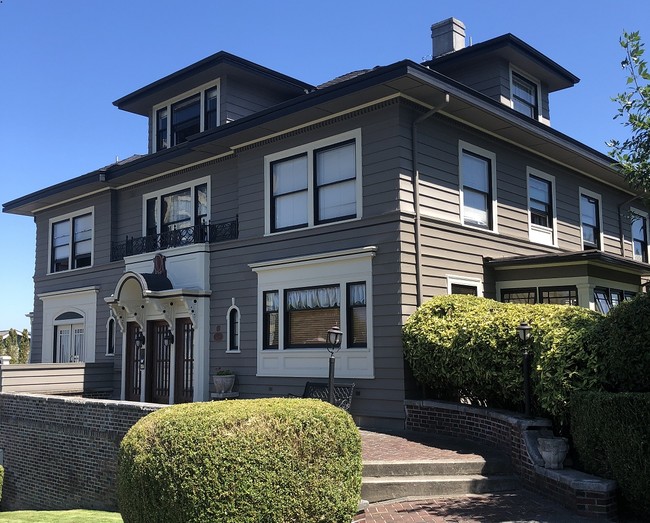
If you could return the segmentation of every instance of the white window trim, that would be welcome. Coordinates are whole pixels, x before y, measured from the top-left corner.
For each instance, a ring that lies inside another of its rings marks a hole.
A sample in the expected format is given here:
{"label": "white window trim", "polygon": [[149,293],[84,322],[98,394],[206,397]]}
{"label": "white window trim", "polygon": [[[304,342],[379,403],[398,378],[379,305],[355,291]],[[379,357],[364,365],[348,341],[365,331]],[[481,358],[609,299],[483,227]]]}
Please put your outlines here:
{"label": "white window trim", "polygon": [[481,279],[462,276],[447,275],[447,292],[450,296],[452,293],[452,285],[474,286],[477,290],[477,296],[481,297],[484,296],[484,291],[483,282]]}
{"label": "white window trim", "polygon": [[216,81],[212,81],[167,100],[153,107],[150,120],[151,122],[151,151],[157,152],[156,146],[157,132],[157,113],[159,109],[167,108],[168,121],[167,128],[167,143],[171,144],[171,106],[175,103],[191,97],[197,94],[201,94],[200,101],[200,132],[205,131],[205,91],[209,90],[213,88],[217,88],[217,127],[220,127],[221,93],[220,79],[216,79]]}
{"label": "white window trim", "polygon": [[[458,171],[460,204],[460,224],[466,227],[477,230],[498,233],[497,177],[496,154],[483,148],[461,140],[458,141]],[[491,192],[492,200],[491,204],[492,222],[492,228],[486,228],[478,227],[465,223],[464,210],[464,193],[463,189],[464,183],[462,169],[462,162],[463,150],[485,158],[491,162]]]}
{"label": "white window trim", "polygon": [[[235,305],[235,300],[236,299],[232,298],[232,305],[228,309],[226,313],[226,329],[227,333],[226,338],[226,353],[241,353],[241,312],[239,308]],[[237,332],[235,333],[239,341],[238,348],[235,350],[230,350],[231,340],[230,315],[232,311],[236,311],[238,319],[237,326]]]}
{"label": "white window trim", "polygon": [[[265,203],[265,235],[285,234],[297,230],[303,230],[309,228],[325,227],[337,223],[359,220],[362,216],[363,201],[362,203],[362,141],[361,128],[350,131],[286,150],[268,155],[264,157],[264,181]],[[321,224],[315,224],[314,205],[314,164],[313,159],[314,151],[351,140],[355,141],[356,198],[356,217],[339,220]],[[308,176],[308,222],[305,227],[282,231],[272,231],[271,208],[271,163],[303,154],[307,154]]]}
{"label": "white window trim", "polygon": [[[94,207],[89,207],[83,209],[62,215],[49,219],[48,228],[48,251],[47,274],[58,274],[87,269],[92,268],[95,264],[95,257],[94,252],[96,225],[94,218]],[[75,218],[86,214],[91,214],[92,226],[91,253],[91,263],[88,267],[72,268],[73,238],[72,220]],[[69,264],[70,268],[64,271],[52,271],[52,236],[53,224],[66,220],[70,221],[70,241]]]}
{"label": "white window trim", "polygon": [[94,287],[86,287],[77,289],[39,294],[38,297],[43,303],[42,351],[41,358],[42,363],[53,363],[54,329],[58,316],[66,312],[75,312],[84,317],[84,331],[86,352],[85,357],[85,363],[94,363],[95,357],[96,323],[97,297],[100,288]]}
{"label": "white window trim", "polygon": [[520,69],[510,64],[509,75],[510,101],[509,99],[510,107],[514,109],[514,105],[513,94],[514,90],[513,83],[513,72],[528,81],[536,85],[537,107],[538,114],[536,120],[550,125],[550,121],[542,116],[542,90],[540,81],[537,78],[533,77]]}
{"label": "white window trim", "polygon": [[[278,291],[280,300],[280,311],[283,315],[284,291],[289,289],[327,285],[341,285],[341,328],[344,332],[341,348],[336,355],[336,378],[374,379],[373,306],[372,260],[376,251],[376,247],[363,248],[281,260],[276,260],[248,265],[258,274],[257,371],[257,376],[310,377],[327,377],[329,353],[325,349],[301,348],[283,349],[284,337],[284,319],[282,315],[279,322],[279,349],[263,350],[263,328],[264,306],[263,295],[265,291]],[[347,301],[346,284],[364,282],[366,287],[367,335],[367,347],[347,347]]]}
{"label": "white window trim", "polygon": [[[555,177],[539,170],[528,166],[527,171],[526,189],[527,193],[527,206],[529,230],[529,240],[532,242],[558,247],[557,222],[556,191]],[[548,181],[551,185],[551,194],[552,222],[552,228],[543,227],[532,223],[531,215],[530,194],[530,175]],[[548,241],[549,234],[551,241]]]}
{"label": "white window trim", "polygon": [[[650,221],[648,212],[632,207],[630,207],[630,213],[646,219],[646,236],[645,240],[647,246],[646,251],[647,258],[650,262],[650,242],[648,237],[650,232],[648,229],[650,229]],[[630,221],[630,239],[632,250],[632,259],[634,259],[634,239],[632,231],[632,218]]]}
{"label": "white window trim", "polygon": [[599,250],[604,252],[604,242],[603,219],[603,208],[601,195],[592,191],[579,187],[579,220],[580,238],[581,250],[585,249],[583,237],[582,218],[582,196],[584,195],[596,199],[598,202],[599,234]]}
{"label": "white window trim", "polygon": [[[161,200],[162,196],[190,188],[191,192],[193,217],[196,215],[195,204],[195,187],[204,183],[207,184],[208,212],[207,220],[211,223],[211,212],[212,208],[211,201],[211,177],[208,176],[161,189],[148,193],[142,195],[142,235],[146,237],[147,229],[147,200],[157,198],[156,210],[160,213]],[[160,234],[162,224],[159,216],[157,216],[157,234]]]}

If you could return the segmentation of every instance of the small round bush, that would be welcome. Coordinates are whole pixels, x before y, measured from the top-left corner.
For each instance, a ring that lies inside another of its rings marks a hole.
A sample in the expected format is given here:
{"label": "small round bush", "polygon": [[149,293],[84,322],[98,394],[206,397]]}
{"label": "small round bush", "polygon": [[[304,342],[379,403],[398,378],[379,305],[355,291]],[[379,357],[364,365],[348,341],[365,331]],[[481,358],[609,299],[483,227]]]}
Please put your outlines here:
{"label": "small round bush", "polygon": [[591,342],[602,358],[605,375],[606,389],[615,392],[650,392],[650,294],[640,294],[633,300],[624,302],[613,308],[594,331]]}
{"label": "small round bush", "polygon": [[120,445],[118,469],[118,504],[125,523],[187,523],[224,522],[241,523],[350,522],[357,510],[361,486],[361,445],[359,433],[349,413],[318,400],[277,398],[186,404],[166,407],[143,418],[130,429]]}

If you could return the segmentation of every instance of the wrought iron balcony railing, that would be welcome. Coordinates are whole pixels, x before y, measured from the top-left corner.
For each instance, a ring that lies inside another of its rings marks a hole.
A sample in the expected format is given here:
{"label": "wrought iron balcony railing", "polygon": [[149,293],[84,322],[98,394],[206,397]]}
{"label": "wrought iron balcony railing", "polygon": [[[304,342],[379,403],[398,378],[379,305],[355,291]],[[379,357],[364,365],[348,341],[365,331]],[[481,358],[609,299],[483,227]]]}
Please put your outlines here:
{"label": "wrought iron balcony railing", "polygon": [[140,237],[128,237],[122,242],[112,242],[111,249],[111,261],[116,261],[128,256],[158,251],[170,248],[203,243],[211,243],[229,240],[238,238],[238,218],[232,221],[213,224],[208,224],[167,231],[159,234]]}

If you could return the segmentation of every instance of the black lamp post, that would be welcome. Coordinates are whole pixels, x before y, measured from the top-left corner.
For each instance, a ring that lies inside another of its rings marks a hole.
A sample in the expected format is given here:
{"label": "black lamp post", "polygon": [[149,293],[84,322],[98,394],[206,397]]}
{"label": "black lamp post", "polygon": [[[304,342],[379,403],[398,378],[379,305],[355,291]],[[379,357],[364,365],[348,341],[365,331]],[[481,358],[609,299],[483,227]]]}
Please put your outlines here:
{"label": "black lamp post", "polygon": [[531,355],[529,351],[529,345],[531,337],[531,326],[525,322],[521,322],[517,328],[517,332],[522,343],[523,361],[524,394],[525,404],[525,417],[531,417]]}
{"label": "black lamp post", "polygon": [[334,326],[327,331],[327,340],[329,345],[327,349],[330,354],[329,361],[328,397],[328,401],[330,404],[334,404],[334,384],[335,362],[334,354],[340,350],[342,337],[342,332],[338,326]]}
{"label": "black lamp post", "polygon": [[171,330],[167,329],[164,334],[162,340],[163,338],[163,343],[166,348],[170,348],[170,345],[174,344],[174,336]]}

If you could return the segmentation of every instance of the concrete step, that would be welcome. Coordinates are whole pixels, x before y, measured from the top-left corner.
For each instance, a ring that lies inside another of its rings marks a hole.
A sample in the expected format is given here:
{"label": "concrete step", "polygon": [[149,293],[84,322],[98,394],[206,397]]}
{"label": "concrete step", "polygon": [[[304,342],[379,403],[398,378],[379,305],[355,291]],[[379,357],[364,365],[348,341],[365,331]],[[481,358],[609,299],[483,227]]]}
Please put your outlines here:
{"label": "concrete step", "polygon": [[501,456],[493,456],[487,460],[480,457],[462,460],[454,459],[411,461],[363,461],[363,477],[372,477],[413,476],[436,475],[466,475],[470,474],[481,475],[504,474],[511,472],[511,466],[507,459]]}
{"label": "concrete step", "polygon": [[361,495],[363,500],[367,500],[371,503],[400,498],[413,497],[458,496],[469,494],[481,494],[493,492],[500,492],[519,489],[520,481],[515,475],[500,475],[486,476],[478,474],[464,474],[462,475],[419,475],[380,477],[363,477]]}

